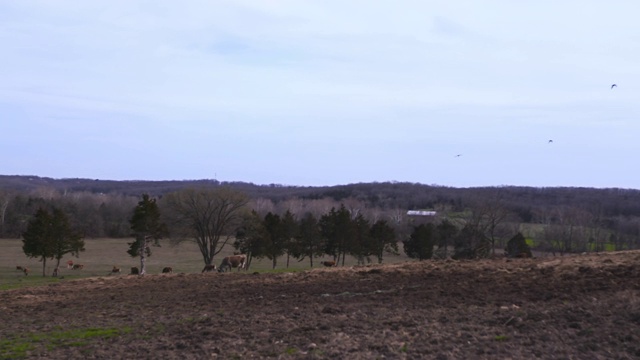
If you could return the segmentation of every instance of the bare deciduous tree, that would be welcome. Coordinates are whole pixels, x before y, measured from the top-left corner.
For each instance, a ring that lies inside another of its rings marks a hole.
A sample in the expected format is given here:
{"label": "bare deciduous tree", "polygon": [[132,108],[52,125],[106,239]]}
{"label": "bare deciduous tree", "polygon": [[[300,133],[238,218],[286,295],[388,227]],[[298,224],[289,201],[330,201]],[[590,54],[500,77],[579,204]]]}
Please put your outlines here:
{"label": "bare deciduous tree", "polygon": [[212,265],[214,257],[219,253],[233,236],[241,220],[249,200],[245,194],[225,187],[209,189],[205,188],[196,189],[190,188],[167,194],[163,200],[167,207],[170,225],[176,242],[187,240],[196,241],[206,265]]}

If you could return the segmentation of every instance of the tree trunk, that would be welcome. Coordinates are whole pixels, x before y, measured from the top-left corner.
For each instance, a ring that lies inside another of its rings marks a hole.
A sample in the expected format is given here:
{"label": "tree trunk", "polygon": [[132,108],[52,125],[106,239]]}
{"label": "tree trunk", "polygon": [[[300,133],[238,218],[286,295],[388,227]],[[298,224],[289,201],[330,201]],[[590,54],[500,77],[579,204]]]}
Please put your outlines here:
{"label": "tree trunk", "polygon": [[145,236],[145,238],[143,241],[142,247],[140,253],[140,260],[141,264],[140,268],[140,272],[139,274],[140,276],[145,275],[146,271],[145,265],[146,263],[146,253],[148,245],[148,241]]}
{"label": "tree trunk", "polygon": [[53,272],[52,277],[56,277],[60,274],[58,274],[61,258],[57,258],[56,264]]}
{"label": "tree trunk", "polygon": [[42,272],[42,276],[45,277],[46,277],[46,257],[43,257],[42,260],[43,265]]}

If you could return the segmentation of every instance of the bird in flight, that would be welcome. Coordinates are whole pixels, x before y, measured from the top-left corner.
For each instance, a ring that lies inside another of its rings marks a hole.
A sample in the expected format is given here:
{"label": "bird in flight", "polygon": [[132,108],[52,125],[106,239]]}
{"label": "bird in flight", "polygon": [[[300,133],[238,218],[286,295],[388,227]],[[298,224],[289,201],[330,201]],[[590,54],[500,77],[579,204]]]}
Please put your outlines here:
{"label": "bird in flight", "polygon": [[553,140],[548,140],[548,143],[553,143]]}
{"label": "bird in flight", "polygon": [[459,154],[455,155],[455,157],[461,157],[462,155],[463,154]]}
{"label": "bird in flight", "polygon": [[617,84],[612,84],[611,87],[612,90],[614,87],[617,87]]}

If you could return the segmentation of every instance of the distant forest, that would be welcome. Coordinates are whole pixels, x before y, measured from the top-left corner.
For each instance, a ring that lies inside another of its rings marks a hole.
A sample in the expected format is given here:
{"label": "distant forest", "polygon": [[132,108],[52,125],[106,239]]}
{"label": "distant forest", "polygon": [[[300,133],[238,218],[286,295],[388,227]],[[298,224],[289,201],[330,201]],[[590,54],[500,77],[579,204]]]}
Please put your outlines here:
{"label": "distant forest", "polygon": [[[250,198],[250,209],[262,216],[268,213],[283,214],[288,211],[300,218],[307,212],[319,217],[331,210],[343,206],[355,216],[360,215],[372,222],[383,219],[394,225],[398,242],[405,240],[417,224],[448,219],[462,227],[474,221],[482,222],[485,230],[501,247],[514,233],[522,232],[534,247],[554,251],[592,251],[640,248],[640,190],[612,188],[605,189],[566,187],[524,187],[510,186],[463,188],[396,182],[379,182],[317,187],[294,186],[275,184],[263,185],[241,182],[222,182],[215,180],[151,181],[120,181],[81,179],[56,179],[33,176],[0,176],[0,238],[20,238],[28,221],[39,207],[55,206],[64,210],[72,219],[74,224],[89,238],[130,236],[128,218],[143,193],[159,199],[170,193],[189,188],[206,188],[227,187],[245,194]],[[418,217],[406,215],[408,210],[433,210],[438,215],[431,217]]]}

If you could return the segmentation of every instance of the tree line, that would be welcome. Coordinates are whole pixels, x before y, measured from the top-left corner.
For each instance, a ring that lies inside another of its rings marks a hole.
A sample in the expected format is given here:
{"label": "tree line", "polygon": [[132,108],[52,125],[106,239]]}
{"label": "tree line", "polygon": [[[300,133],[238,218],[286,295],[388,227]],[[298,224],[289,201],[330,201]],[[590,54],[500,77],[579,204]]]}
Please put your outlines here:
{"label": "tree line", "polygon": [[[535,250],[557,253],[633,249],[640,248],[640,193],[636,190],[612,189],[498,187],[459,189],[402,183],[356,184],[332,187],[311,187],[259,186],[211,181],[202,181],[193,186],[194,182],[161,182],[164,190],[155,195],[144,192],[158,201],[159,209],[170,233],[171,242],[192,241],[197,243],[205,263],[209,264],[224,246],[232,245],[237,236],[256,239],[249,230],[267,232],[262,242],[272,241],[271,246],[252,244],[249,252],[257,257],[278,258],[275,254],[282,250],[287,258],[299,259],[303,255],[299,249],[301,238],[300,231],[306,231],[305,239],[315,238],[309,223],[318,222],[322,236],[318,248],[322,255],[344,259],[345,254],[360,259],[377,258],[380,254],[369,248],[374,226],[382,221],[392,230],[397,242],[404,244],[422,224],[421,231],[436,234],[434,256],[457,249],[489,249],[490,255],[502,251],[513,236],[520,232]],[[55,186],[38,186],[26,191],[0,187],[0,238],[21,238],[38,209],[56,210],[66,214],[70,226],[84,238],[128,238],[132,236],[130,220],[132,211],[140,200],[140,196],[116,191],[107,193],[84,190],[75,191]],[[457,230],[456,236],[446,236],[447,245],[430,226],[438,227],[445,220]],[[344,228],[343,238],[333,237],[330,246],[322,242],[329,238],[329,220]],[[437,212],[435,217],[413,217],[406,214],[410,209],[429,209]],[[283,241],[278,229],[291,222],[291,216],[294,220],[293,234]],[[222,218],[225,222],[205,223],[208,218]],[[150,182],[134,182],[137,190]],[[130,182],[109,182],[124,188]],[[350,218],[349,222],[341,219],[347,212]],[[241,225],[251,218],[254,225]],[[249,247],[238,243],[238,251]],[[476,245],[460,245],[465,240]],[[242,212],[229,211],[237,208],[247,210]],[[245,235],[236,233],[243,226]]]}
{"label": "tree line", "polygon": [[314,266],[314,257],[330,256],[338,263],[344,264],[347,255],[355,257],[359,263],[371,262],[373,257],[381,264],[386,253],[398,254],[398,241],[393,227],[385,220],[378,220],[373,224],[361,214],[354,215],[342,204],[339,208],[333,208],[327,213],[318,218],[312,213],[308,212],[298,219],[289,209],[282,216],[269,212],[263,218],[254,210],[244,218],[237,232],[233,245],[235,249],[248,255],[250,264],[252,258],[266,258],[272,261],[272,268],[276,267],[278,259],[284,257],[288,268],[291,257],[300,261],[308,259],[310,266]]}

